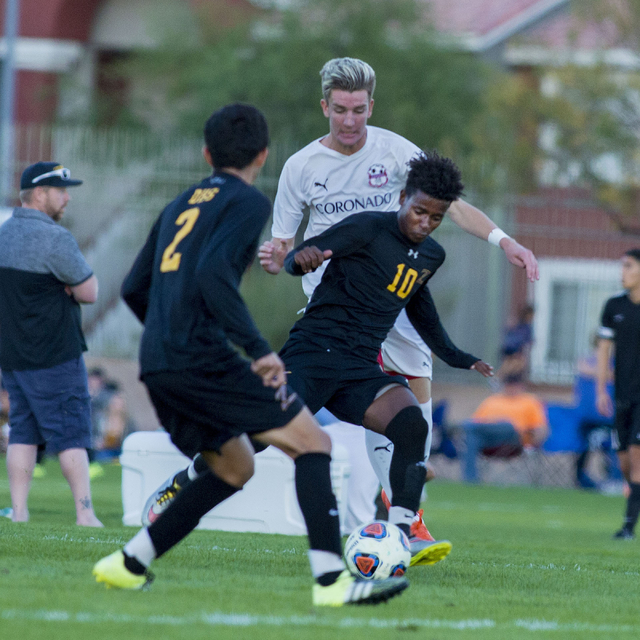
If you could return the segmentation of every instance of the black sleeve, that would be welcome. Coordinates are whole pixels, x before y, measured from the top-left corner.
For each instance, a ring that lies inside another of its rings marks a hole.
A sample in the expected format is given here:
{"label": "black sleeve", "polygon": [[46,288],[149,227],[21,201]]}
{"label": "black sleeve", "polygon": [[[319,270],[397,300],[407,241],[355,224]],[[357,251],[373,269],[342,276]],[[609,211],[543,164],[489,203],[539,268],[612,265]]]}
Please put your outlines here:
{"label": "black sleeve", "polygon": [[145,244],[136,259],[121,288],[121,294],[125,302],[144,325],[148,305],[154,258],[156,249],[161,217],[160,216],[152,228]]}
{"label": "black sleeve", "polygon": [[273,351],[258,330],[238,290],[243,273],[254,257],[260,235],[270,213],[270,204],[267,198],[256,193],[232,204],[227,214],[221,222],[199,259],[195,274],[206,305],[219,322],[226,334],[233,343],[243,348],[249,357],[255,360]]}
{"label": "black sleeve", "polygon": [[433,353],[450,366],[455,368],[468,369],[480,359],[459,349],[451,340],[441,323],[433,299],[427,286],[423,286],[411,299],[406,308],[407,316],[418,333]]}
{"label": "black sleeve", "polygon": [[615,340],[615,323],[613,319],[614,313],[614,308],[613,299],[609,299],[605,305],[602,314],[600,326],[597,333],[598,337],[611,340]]}
{"label": "black sleeve", "polygon": [[308,246],[315,246],[322,251],[331,250],[333,258],[343,257],[350,254],[369,243],[378,232],[381,226],[379,216],[374,217],[366,213],[352,215],[336,224],[317,236],[309,238],[287,254],[284,264],[286,271],[292,275],[300,276],[305,274],[294,260],[296,252]]}

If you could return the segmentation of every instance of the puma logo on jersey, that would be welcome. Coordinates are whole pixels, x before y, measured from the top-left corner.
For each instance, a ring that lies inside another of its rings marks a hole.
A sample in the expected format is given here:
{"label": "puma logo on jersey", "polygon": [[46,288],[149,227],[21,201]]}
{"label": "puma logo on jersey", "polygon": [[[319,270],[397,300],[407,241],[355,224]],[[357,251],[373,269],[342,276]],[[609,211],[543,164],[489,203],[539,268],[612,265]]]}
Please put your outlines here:
{"label": "puma logo on jersey", "polygon": [[315,181],[314,186],[321,187],[325,189],[325,191],[328,191],[328,189],[326,185],[328,181],[328,178],[327,178],[324,183],[316,182]]}
{"label": "puma logo on jersey", "polygon": [[379,446],[374,448],[374,452],[376,451],[383,450],[389,452],[387,453],[391,453],[391,449],[389,447],[393,446],[391,442],[384,446]]}
{"label": "puma logo on jersey", "polygon": [[409,257],[414,257],[412,258],[417,259],[419,254],[417,250],[413,250],[409,249],[408,254]]}
{"label": "puma logo on jersey", "polygon": [[622,314],[616,314],[613,319],[616,322],[622,322],[624,319],[624,315]]}

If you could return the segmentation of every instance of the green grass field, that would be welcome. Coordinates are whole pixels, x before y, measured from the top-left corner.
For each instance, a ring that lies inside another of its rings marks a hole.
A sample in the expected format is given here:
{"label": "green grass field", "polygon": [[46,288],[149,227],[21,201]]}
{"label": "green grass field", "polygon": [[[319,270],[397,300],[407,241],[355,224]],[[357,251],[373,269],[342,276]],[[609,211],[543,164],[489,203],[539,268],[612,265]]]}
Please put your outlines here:
{"label": "green grass field", "polygon": [[[310,605],[311,580],[306,557],[306,539],[301,537],[197,531],[153,566],[157,577],[150,592],[110,591],[92,581],[91,570],[94,561],[123,545],[136,531],[121,524],[120,469],[116,466],[106,467],[107,474],[93,483],[94,502],[105,529],[76,528],[70,494],[56,461],[47,461],[48,476],[33,482],[30,503],[31,523],[18,525],[0,517],[0,638],[8,640],[52,639],[77,640],[161,638],[259,638],[263,640],[346,638],[374,640],[380,638],[476,639],[523,638],[640,638],[640,542],[614,542],[609,538],[621,521],[623,499],[573,491],[520,488],[473,487],[443,482],[430,484],[426,509],[429,528],[455,545],[450,557],[436,566],[410,569],[410,589],[385,605],[319,610]],[[10,504],[4,459],[0,459],[0,508]]]}

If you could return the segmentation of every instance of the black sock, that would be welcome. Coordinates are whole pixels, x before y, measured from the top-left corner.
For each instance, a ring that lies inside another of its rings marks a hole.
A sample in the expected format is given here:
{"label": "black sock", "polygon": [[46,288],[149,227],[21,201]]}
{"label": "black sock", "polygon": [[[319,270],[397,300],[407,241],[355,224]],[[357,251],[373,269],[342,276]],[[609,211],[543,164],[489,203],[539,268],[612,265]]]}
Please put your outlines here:
{"label": "black sock", "polygon": [[424,451],[428,429],[428,424],[424,418],[421,409],[415,406],[403,408],[389,423],[384,434],[393,442],[394,447],[389,474],[389,478],[392,491],[392,506],[399,506],[416,512],[419,507],[421,493],[426,477],[426,467],[424,463]]}
{"label": "black sock", "polygon": [[191,481],[188,475],[188,468],[186,468],[174,475],[174,483],[177,484],[180,489],[184,489]]}
{"label": "black sock", "polygon": [[[195,472],[199,476],[205,473],[210,469],[204,458],[201,454],[197,454],[193,460],[193,464]],[[187,467],[175,475],[174,480],[181,489],[184,489],[192,480],[188,475],[189,467]]]}
{"label": "black sock", "polygon": [[328,586],[336,582],[342,571],[335,571],[329,572],[321,575],[315,580],[322,586]]}
{"label": "black sock", "polygon": [[298,501],[306,523],[310,549],[326,551],[342,555],[339,519],[336,500],[332,490],[330,474],[330,455],[322,453],[309,453],[299,456],[295,461],[295,482]]}
{"label": "black sock", "polygon": [[627,503],[624,528],[629,531],[633,532],[639,517],[640,511],[640,483],[629,483],[630,492]]}
{"label": "black sock", "polygon": [[410,530],[410,525],[409,525],[405,523],[400,523],[395,526],[398,526],[410,539],[411,535]]}
{"label": "black sock", "polygon": [[160,557],[184,538],[197,526],[201,518],[213,508],[238,491],[239,489],[230,485],[209,471],[187,484],[177,495],[174,501],[167,509],[148,529],[149,535],[156,551],[156,557]]}
{"label": "black sock", "polygon": [[127,569],[131,572],[137,575],[144,575],[146,571],[146,567],[141,563],[134,557],[130,556],[123,552],[124,558],[124,564]]}
{"label": "black sock", "polygon": [[199,475],[203,474],[210,469],[205,459],[201,454],[197,454],[193,460],[195,472]]}

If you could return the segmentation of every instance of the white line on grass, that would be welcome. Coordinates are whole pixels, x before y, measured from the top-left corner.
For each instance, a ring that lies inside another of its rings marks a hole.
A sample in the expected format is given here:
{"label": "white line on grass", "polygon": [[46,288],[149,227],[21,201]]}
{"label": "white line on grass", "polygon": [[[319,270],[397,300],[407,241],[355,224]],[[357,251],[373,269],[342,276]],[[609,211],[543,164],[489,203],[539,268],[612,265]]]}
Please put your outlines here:
{"label": "white line on grass", "polygon": [[225,613],[219,612],[205,613],[183,616],[148,616],[121,614],[80,612],[76,613],[60,610],[28,610],[10,609],[0,611],[0,618],[6,620],[23,620],[56,623],[88,623],[93,624],[106,623],[127,624],[136,623],[155,625],[177,626],[203,624],[209,626],[238,627],[311,627],[392,629],[411,629],[420,628],[465,630],[521,628],[532,633],[555,631],[578,631],[592,633],[629,633],[640,634],[640,625],[603,625],[573,622],[565,623],[543,620],[515,620],[498,622],[490,619],[449,620],[445,619],[391,619],[369,618],[332,618],[316,616],[266,616],[247,613]]}
{"label": "white line on grass", "polygon": [[619,571],[604,569],[585,568],[578,564],[574,564],[573,566],[557,565],[553,563],[545,564],[532,564],[534,563],[525,564],[482,562],[471,562],[471,566],[483,566],[503,569],[508,568],[519,569],[530,569],[556,571],[567,571],[586,572],[627,575],[630,576],[640,576],[640,572],[628,571]]}

